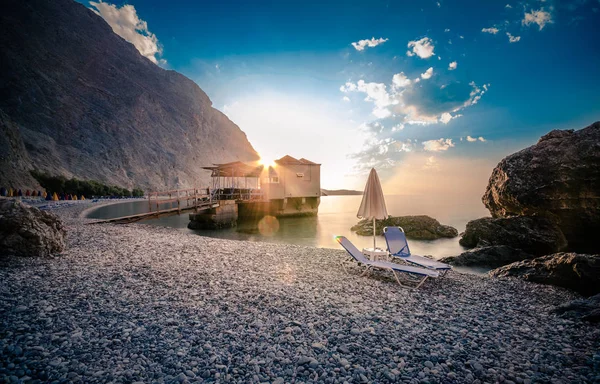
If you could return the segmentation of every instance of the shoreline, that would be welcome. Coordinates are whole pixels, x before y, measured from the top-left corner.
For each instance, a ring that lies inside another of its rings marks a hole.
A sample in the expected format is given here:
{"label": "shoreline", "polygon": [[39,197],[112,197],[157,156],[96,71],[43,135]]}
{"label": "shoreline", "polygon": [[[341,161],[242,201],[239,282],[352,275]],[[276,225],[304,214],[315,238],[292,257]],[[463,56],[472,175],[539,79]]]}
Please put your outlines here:
{"label": "shoreline", "polygon": [[53,258],[23,258],[0,260],[0,350],[2,354],[0,381],[27,380],[78,382],[341,382],[464,382],[508,380],[519,383],[556,380],[566,382],[600,380],[600,326],[559,318],[550,312],[553,307],[579,296],[563,289],[514,280],[450,272],[446,278],[429,280],[417,291],[400,288],[387,273],[361,278],[356,267],[348,276],[339,265],[346,255],[344,250],[210,238],[174,229],[137,224],[123,225],[85,225],[93,220],[80,217],[91,208],[78,205],[54,211],[66,222],[69,248],[61,255]]}

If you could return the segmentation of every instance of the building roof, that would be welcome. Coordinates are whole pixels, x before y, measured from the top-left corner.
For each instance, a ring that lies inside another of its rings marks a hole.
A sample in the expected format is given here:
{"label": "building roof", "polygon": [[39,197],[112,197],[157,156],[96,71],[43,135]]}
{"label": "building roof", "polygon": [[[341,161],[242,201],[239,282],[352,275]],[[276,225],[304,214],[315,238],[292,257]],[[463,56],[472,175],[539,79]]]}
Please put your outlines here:
{"label": "building roof", "polygon": [[[249,162],[233,161],[235,162],[223,163],[215,163],[211,166],[201,168],[212,171],[211,177],[260,177],[265,165],[260,165],[257,161]],[[288,155],[274,161],[277,165],[321,165],[308,160],[304,158],[296,159]]]}
{"label": "building roof", "polygon": [[304,158],[299,159],[299,160],[294,158],[294,157],[287,155],[286,155],[281,158],[277,160],[275,160],[275,163],[282,165],[321,165],[316,163],[315,163]]}

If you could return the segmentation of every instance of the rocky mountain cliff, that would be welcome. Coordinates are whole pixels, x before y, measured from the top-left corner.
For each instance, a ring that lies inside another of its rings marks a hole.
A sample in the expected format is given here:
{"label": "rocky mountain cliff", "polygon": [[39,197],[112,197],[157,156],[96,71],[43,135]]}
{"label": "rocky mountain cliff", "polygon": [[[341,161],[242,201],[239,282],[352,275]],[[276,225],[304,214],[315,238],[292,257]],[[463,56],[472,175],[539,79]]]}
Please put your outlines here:
{"label": "rocky mountain cliff", "polygon": [[254,160],[259,157],[242,131],[222,113],[212,107],[210,99],[194,82],[177,72],[162,69],[140,54],[133,45],[120,38],[103,19],[84,6],[71,0],[7,0],[0,17],[0,185],[24,188],[38,185],[29,174],[29,170],[38,169],[54,175],[92,179],[129,188],[136,186],[156,190],[207,184],[210,174],[199,167],[212,163],[239,160]]}

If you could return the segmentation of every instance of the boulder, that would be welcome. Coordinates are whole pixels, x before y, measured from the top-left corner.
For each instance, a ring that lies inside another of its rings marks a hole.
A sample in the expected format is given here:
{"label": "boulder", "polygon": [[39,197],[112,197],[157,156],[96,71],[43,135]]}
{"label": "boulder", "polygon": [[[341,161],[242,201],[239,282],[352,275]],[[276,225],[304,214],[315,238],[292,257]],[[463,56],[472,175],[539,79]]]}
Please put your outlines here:
{"label": "boulder", "polygon": [[11,256],[46,256],[63,251],[66,244],[65,237],[67,233],[62,222],[56,215],[25,205],[19,201],[10,199],[1,199],[0,204],[0,257]]}
{"label": "boulder", "polygon": [[489,272],[490,276],[495,277],[518,277],[532,282],[557,286],[567,288],[588,296],[600,293],[600,255],[594,255],[570,253],[557,253],[537,258],[513,263],[493,270]]}
{"label": "boulder", "polygon": [[600,323],[600,294],[587,298],[574,300],[568,303],[558,306],[553,312],[564,318],[579,319],[595,323]]}
{"label": "boulder", "polygon": [[569,243],[569,250],[585,253],[598,251],[597,238],[600,228],[600,121],[578,131],[568,130],[555,130],[542,137],[537,144],[504,158],[493,171],[482,201],[494,217],[503,217],[538,214],[556,218],[558,224]]}
{"label": "boulder", "polygon": [[567,242],[559,227],[551,220],[543,217],[533,216],[522,216],[507,218],[481,218],[468,222],[465,231],[459,241],[460,245],[470,248],[503,245],[522,250],[527,253],[537,256],[545,255],[562,251],[566,248]]}
{"label": "boulder", "polygon": [[503,245],[492,246],[477,248],[464,252],[457,256],[453,256],[442,258],[440,262],[448,263],[457,266],[473,266],[495,268],[518,261],[534,258],[534,256],[518,249]]}
{"label": "boulder", "polygon": [[[405,216],[397,217],[389,216],[386,220],[376,220],[376,231],[377,235],[381,235],[385,226],[401,226],[405,232],[407,238],[419,240],[433,240],[441,238],[452,238],[458,236],[458,231],[454,228],[450,226],[441,224],[435,219],[425,215],[417,216]],[[350,229],[359,235],[368,236],[373,236],[372,220],[364,219]]]}

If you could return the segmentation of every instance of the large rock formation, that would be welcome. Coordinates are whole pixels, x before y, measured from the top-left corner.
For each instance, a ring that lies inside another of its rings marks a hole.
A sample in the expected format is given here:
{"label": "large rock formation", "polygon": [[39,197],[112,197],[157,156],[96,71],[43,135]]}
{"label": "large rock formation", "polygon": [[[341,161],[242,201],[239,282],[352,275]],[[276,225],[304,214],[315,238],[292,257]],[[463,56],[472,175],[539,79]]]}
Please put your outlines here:
{"label": "large rock formation", "polygon": [[483,198],[484,203],[494,217],[540,214],[556,218],[561,229],[569,243],[569,249],[581,252],[598,252],[598,233],[600,233],[600,121],[578,131],[569,130],[563,131],[555,130],[542,137],[537,144],[504,158],[493,171]]}
{"label": "large rock formation", "polygon": [[522,261],[510,264],[496,269],[489,272],[490,276],[497,277],[518,277],[531,282],[558,286],[574,290],[586,296],[588,296],[600,293],[600,255],[592,255],[569,253],[558,253],[529,260]]}
{"label": "large rock formation", "polygon": [[48,256],[62,251],[65,247],[65,240],[66,232],[63,223],[56,215],[31,207],[26,206],[17,200],[9,199],[0,199],[0,257],[13,256]]}
{"label": "large rock formation", "polygon": [[242,131],[224,115],[213,107],[209,98],[195,83],[175,71],[162,69],[140,54],[134,46],[115,34],[104,20],[83,5],[72,0],[7,0],[0,14],[0,169],[0,185],[31,189],[37,185],[28,172],[35,168],[55,175],[74,176],[129,188],[139,186],[147,190],[207,184],[209,175],[201,166],[219,162],[258,159],[257,155]]}
{"label": "large rock formation", "polygon": [[579,319],[595,323],[600,323],[600,293],[591,297],[582,299],[577,299],[559,306],[552,311],[564,318]]}
{"label": "large rock formation", "polygon": [[[458,236],[458,231],[451,226],[440,224],[438,220],[425,215],[417,216],[405,216],[397,217],[389,216],[386,220],[376,220],[376,233],[380,236],[383,232],[383,228],[387,226],[401,226],[405,232],[407,238],[419,240],[432,240],[442,238],[452,238]],[[373,229],[372,220],[365,219],[350,228],[359,235],[368,236],[373,236]]]}
{"label": "large rock formation", "polygon": [[534,256],[518,249],[503,245],[491,246],[477,248],[464,252],[457,256],[451,256],[440,259],[441,262],[448,263],[457,266],[475,266],[480,267],[495,268],[519,261],[534,258]]}
{"label": "large rock formation", "polygon": [[564,250],[567,244],[566,240],[560,229],[553,221],[543,217],[529,216],[520,216],[522,217],[500,218],[482,218],[471,221],[467,223],[466,229],[459,241],[460,244],[466,247],[483,247],[501,245],[505,245],[522,250],[533,255],[540,256],[558,252]]}

